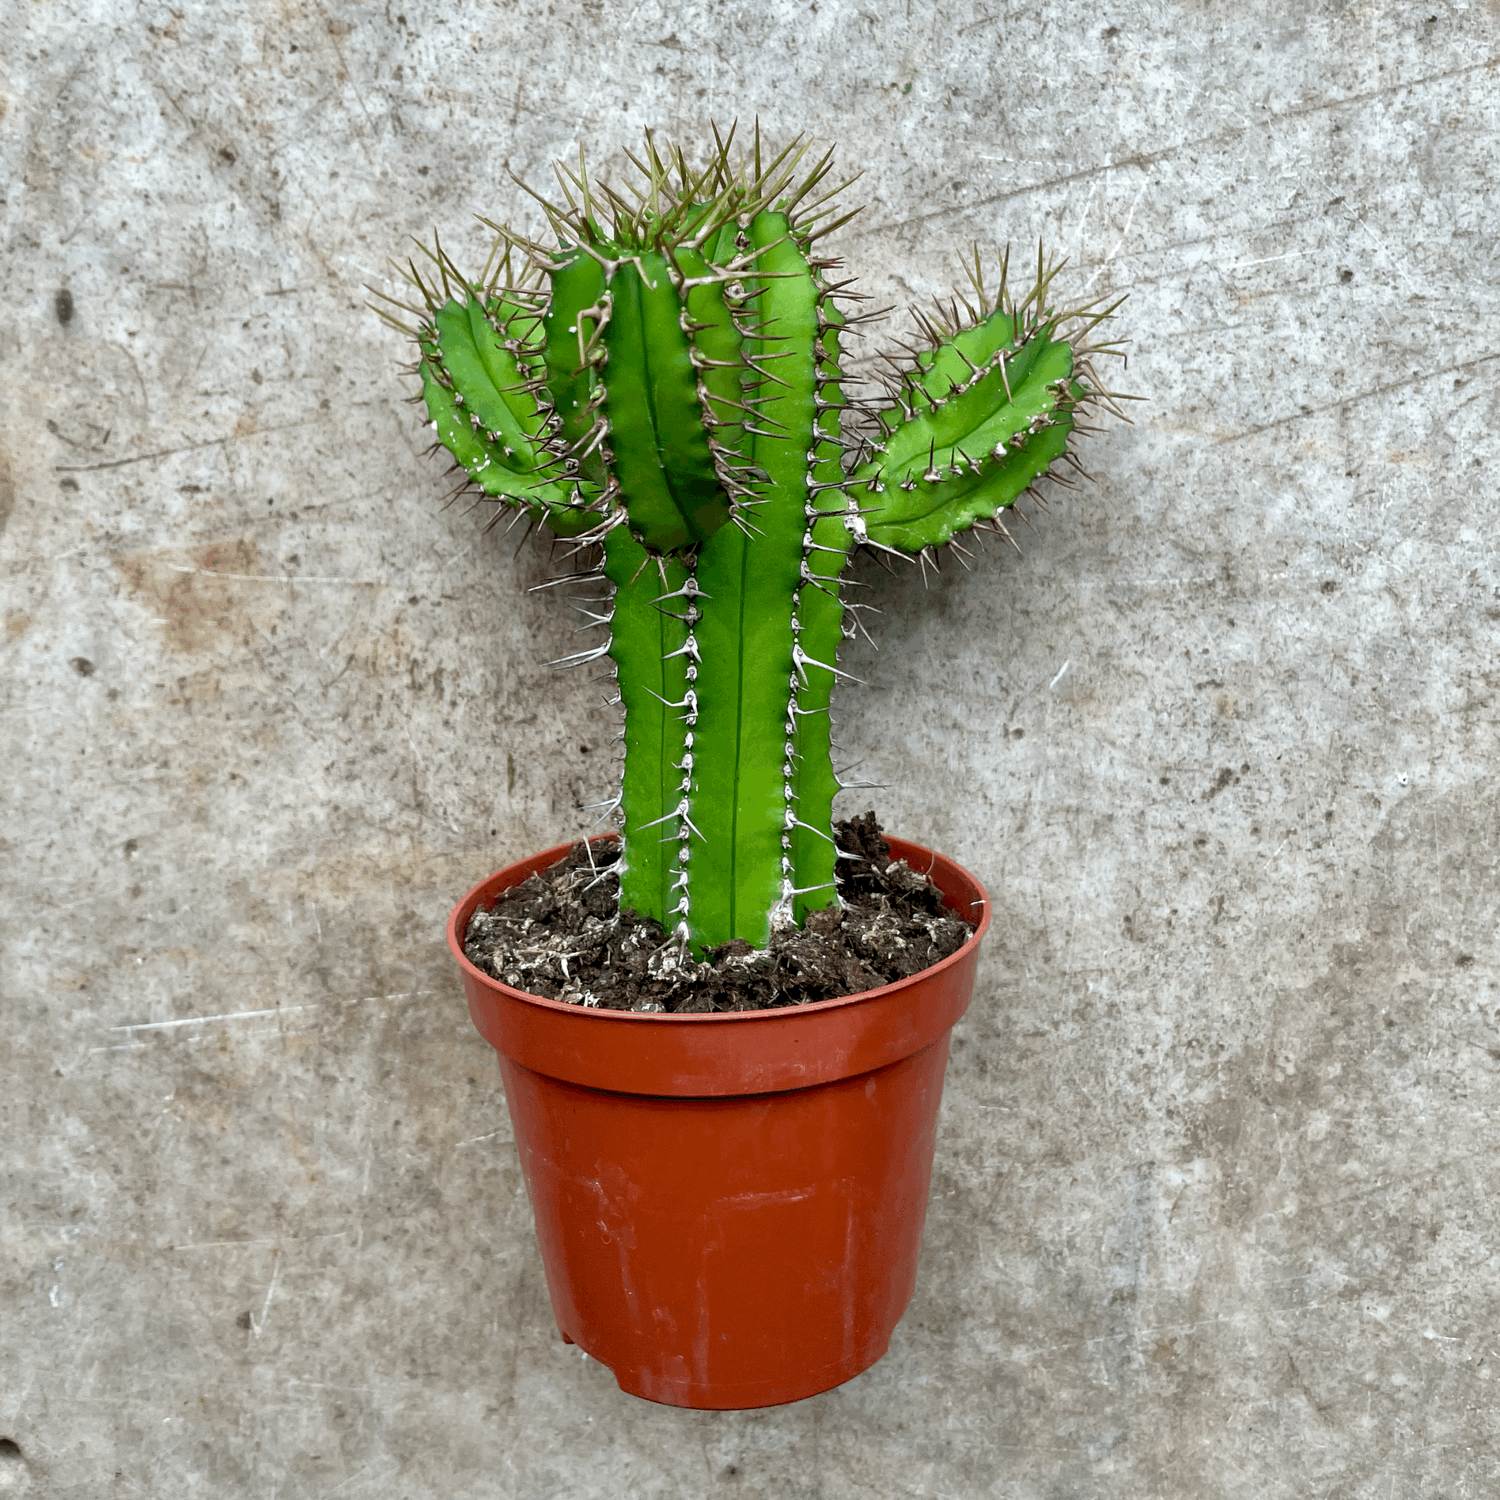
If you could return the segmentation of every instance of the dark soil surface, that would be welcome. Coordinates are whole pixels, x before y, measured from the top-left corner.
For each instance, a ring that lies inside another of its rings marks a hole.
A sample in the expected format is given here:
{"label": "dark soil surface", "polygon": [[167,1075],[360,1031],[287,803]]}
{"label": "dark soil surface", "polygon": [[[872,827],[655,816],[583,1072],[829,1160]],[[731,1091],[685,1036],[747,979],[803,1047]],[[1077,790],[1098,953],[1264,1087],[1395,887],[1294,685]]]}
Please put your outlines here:
{"label": "dark soil surface", "polygon": [[696,963],[656,922],[618,911],[617,846],[608,839],[576,844],[560,863],[502,894],[492,910],[476,910],[466,933],[465,954],[481,971],[528,993],[601,1009],[684,1013],[738,1011],[806,1004],[872,989],[926,969],[960,948],[976,926],[949,912],[938,889],[902,861],[893,862],[873,812],[836,824],[839,848],[859,855],[838,860],[840,906],[809,915],[805,929],[773,932],[769,949],[755,950],[738,938]]}

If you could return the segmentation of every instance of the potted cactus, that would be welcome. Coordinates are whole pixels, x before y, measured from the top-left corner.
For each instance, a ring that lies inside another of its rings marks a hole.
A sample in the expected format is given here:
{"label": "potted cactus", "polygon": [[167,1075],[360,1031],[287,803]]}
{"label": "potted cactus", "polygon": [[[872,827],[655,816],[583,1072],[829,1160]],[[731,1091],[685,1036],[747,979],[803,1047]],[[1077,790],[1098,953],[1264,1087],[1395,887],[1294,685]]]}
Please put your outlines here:
{"label": "potted cactus", "polygon": [[[624,769],[617,797],[619,910],[657,921],[683,966],[730,947],[750,953],[839,905],[829,711],[840,643],[853,629],[841,585],[853,549],[922,559],[976,526],[1005,534],[1001,513],[1071,454],[1082,408],[1111,402],[1088,361],[1104,345],[1084,342],[1112,308],[1055,309],[1045,263],[1020,297],[1011,292],[1004,257],[991,290],[976,254],[967,292],[920,321],[924,345],[896,364],[883,403],[851,402],[843,362],[850,293],[819,242],[848,217],[829,178],[831,153],[811,163],[803,139],[771,154],[757,133],[748,151],[719,136],[702,165],[648,138],[628,184],[593,182],[584,163],[559,171],[562,202],[541,202],[550,233],[539,242],[497,225],[496,252],[479,278],[465,278],[434,241],[427,272],[410,266],[422,397],[439,442],[482,498],[567,540],[583,574],[609,587],[603,641],[577,659],[612,661],[623,713]],[[930,874],[949,904],[978,929],[951,957],[901,983],[808,1006],[719,1014],[608,1012],[532,995],[476,968],[463,954],[470,921],[502,892],[562,857],[563,847],[517,862],[467,894],[448,924],[476,1025],[498,1050],[560,1331],[610,1366],[624,1389],[675,1405],[742,1408],[793,1400],[846,1380],[882,1354],[913,1288],[949,1031],[967,1005],[988,908],[978,882],[947,860],[893,839],[891,852]]]}

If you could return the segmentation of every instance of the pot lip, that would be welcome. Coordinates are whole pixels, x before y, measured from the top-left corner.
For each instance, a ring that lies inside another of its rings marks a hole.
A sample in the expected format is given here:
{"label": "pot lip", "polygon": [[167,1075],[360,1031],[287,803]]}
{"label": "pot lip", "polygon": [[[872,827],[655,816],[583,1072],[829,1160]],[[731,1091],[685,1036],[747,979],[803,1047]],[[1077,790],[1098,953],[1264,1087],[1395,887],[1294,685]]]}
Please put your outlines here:
{"label": "pot lip", "polygon": [[480,893],[499,874],[517,864],[546,860],[545,868],[561,860],[579,839],[513,861],[472,886],[451,910],[446,927],[449,948],[464,973],[492,993],[554,1013],[612,1023],[747,1024],[825,1013],[883,997],[911,986],[969,959],[989,929],[993,906],[986,889],[972,873],[947,857],[902,838],[887,835],[887,841],[929,857],[928,876],[940,857],[975,887],[978,897],[972,904],[983,909],[974,931],[957,950],[930,967],[875,988],[808,1004],[740,1011],[680,1013],[624,1011],[586,1007],[521,991],[478,969],[466,956],[458,926],[460,913],[478,906]]}

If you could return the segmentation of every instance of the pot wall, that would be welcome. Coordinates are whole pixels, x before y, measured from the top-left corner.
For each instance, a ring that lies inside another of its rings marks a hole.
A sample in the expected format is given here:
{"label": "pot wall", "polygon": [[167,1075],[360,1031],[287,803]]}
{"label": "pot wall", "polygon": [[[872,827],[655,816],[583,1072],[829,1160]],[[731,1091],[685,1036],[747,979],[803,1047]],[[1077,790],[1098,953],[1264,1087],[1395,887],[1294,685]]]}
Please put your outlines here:
{"label": "pot wall", "polygon": [[844,1382],[882,1356],[914,1289],[948,1045],[946,1036],[913,1056],[868,1074],[789,1093],[692,1100],[611,1094],[558,1082],[502,1058],[501,1064],[555,1315],[563,1336],[612,1368],[623,1389],[655,1401],[693,1407],[746,1408],[792,1401]]}

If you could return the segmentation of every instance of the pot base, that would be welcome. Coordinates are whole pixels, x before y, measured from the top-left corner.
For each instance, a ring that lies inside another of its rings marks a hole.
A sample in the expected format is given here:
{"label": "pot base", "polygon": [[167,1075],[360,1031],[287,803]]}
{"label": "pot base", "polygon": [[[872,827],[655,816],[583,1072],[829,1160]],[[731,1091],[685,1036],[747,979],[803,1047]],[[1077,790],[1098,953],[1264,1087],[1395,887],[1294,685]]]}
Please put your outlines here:
{"label": "pot base", "polygon": [[[865,1357],[814,1371],[807,1371],[799,1384],[780,1379],[751,1385],[716,1385],[701,1387],[674,1385],[665,1389],[649,1381],[638,1381],[623,1377],[614,1371],[619,1388],[627,1394],[661,1404],[688,1409],[711,1410],[752,1410],[793,1403],[836,1388],[872,1367],[888,1351],[889,1337]],[[577,1344],[576,1340],[562,1332],[564,1343]]]}

